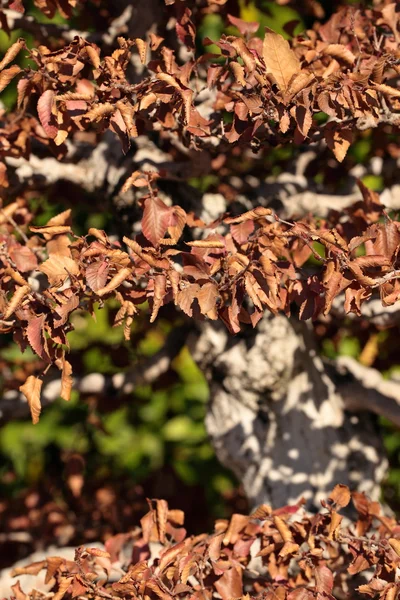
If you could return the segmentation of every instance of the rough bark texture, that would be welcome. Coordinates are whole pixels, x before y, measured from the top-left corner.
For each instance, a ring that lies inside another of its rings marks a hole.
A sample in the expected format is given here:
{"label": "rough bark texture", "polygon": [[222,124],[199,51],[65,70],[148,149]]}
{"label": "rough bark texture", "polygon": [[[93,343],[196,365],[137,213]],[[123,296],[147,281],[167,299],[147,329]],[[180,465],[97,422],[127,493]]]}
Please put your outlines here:
{"label": "rough bark texture", "polygon": [[318,510],[321,499],[339,482],[349,485],[353,489],[365,491],[371,498],[377,499],[387,466],[380,439],[372,417],[367,413],[350,415],[345,412],[344,399],[315,352],[310,332],[305,326],[302,333],[290,320],[280,316],[263,318],[256,330],[234,339],[222,329],[218,331],[210,325],[204,325],[199,339],[194,342],[194,358],[208,371],[212,396],[206,420],[207,429],[221,463],[232,469],[243,485],[251,504],[256,505],[264,502],[279,506],[298,500],[302,495],[306,500],[308,510]]}

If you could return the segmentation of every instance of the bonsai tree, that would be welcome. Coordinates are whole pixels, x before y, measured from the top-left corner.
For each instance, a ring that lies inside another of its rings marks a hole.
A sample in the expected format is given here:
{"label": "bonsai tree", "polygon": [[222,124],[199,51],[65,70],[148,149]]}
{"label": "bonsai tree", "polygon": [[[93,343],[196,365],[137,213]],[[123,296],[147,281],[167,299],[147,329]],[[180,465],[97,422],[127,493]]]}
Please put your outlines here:
{"label": "bonsai tree", "polygon": [[[3,421],[23,415],[28,406],[35,423],[44,405],[60,396],[68,401],[72,388],[121,394],[164,373],[184,344],[207,376],[211,390],[206,425],[219,459],[238,475],[252,506],[267,502],[276,507],[305,498],[307,510],[317,510],[336,483],[347,485],[377,500],[387,464],[372,412],[399,423],[399,384],[349,357],[324,360],[318,351],[321,340],[345,317],[353,328],[368,321],[373,327],[387,327],[398,322],[400,225],[397,220],[398,200],[396,131],[399,121],[399,14],[397,3],[374,2],[372,6],[338,6],[329,19],[318,2],[303,2],[306,27],[290,20],[280,33],[246,18],[249,5],[221,0],[82,3],[77,0],[35,0],[34,4],[50,20],[57,13],[71,24],[39,19],[24,11],[23,0],[14,0],[0,11],[4,31],[24,30],[32,42],[20,38],[11,43],[0,63],[0,91],[16,86],[16,102],[1,115],[1,287],[0,292],[1,332],[12,336],[22,350],[29,346],[41,361],[19,390],[6,390],[0,403]],[[151,323],[164,311],[173,324],[166,345],[148,361],[109,379],[99,374],[74,380],[68,353],[68,332],[72,330],[71,316],[78,311],[91,312],[111,297],[120,305],[115,320],[129,340],[132,322],[146,302]],[[77,236],[73,209],[87,198],[114,214],[110,232],[93,227]],[[34,222],[37,193],[59,194],[72,202],[42,226]],[[372,149],[361,164],[348,153],[366,133]],[[381,178],[385,188],[381,196],[361,181],[371,174]],[[203,35],[205,23],[219,23],[222,30],[212,39]]]}

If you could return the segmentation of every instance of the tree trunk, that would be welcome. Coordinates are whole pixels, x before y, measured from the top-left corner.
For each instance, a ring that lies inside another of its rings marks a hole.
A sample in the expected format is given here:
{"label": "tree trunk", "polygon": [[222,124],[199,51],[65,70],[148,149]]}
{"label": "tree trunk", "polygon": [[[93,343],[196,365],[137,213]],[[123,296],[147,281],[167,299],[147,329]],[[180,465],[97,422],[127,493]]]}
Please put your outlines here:
{"label": "tree trunk", "polygon": [[326,498],[336,483],[344,483],[352,489],[366,492],[372,499],[378,499],[382,480],[387,468],[387,462],[373,416],[368,413],[350,414],[345,411],[343,397],[316,353],[310,328],[281,316],[268,315],[260,322],[257,328],[234,338],[222,328],[217,329],[211,324],[204,324],[199,338],[193,341],[193,356],[207,372],[211,383],[211,397],[206,420],[207,429],[218,456],[222,463],[233,471],[242,484],[251,504],[267,503],[277,507],[305,498],[307,509],[313,511],[320,509],[320,499]]}

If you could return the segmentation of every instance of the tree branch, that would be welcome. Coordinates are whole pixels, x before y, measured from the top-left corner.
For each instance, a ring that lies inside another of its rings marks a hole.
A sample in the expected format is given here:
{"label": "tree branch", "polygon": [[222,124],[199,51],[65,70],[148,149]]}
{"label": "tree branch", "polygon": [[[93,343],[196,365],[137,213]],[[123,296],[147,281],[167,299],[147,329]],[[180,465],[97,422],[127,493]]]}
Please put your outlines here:
{"label": "tree branch", "polygon": [[[83,394],[98,394],[114,396],[131,394],[136,386],[154,382],[159,377],[168,370],[173,360],[181,350],[185,343],[190,328],[186,325],[174,328],[168,336],[162,349],[147,360],[142,361],[128,372],[107,376],[100,373],[92,373],[80,378],[74,378],[73,389]],[[25,396],[17,390],[11,390],[5,392],[0,400],[0,424],[12,419],[25,418],[29,415],[29,408]],[[57,400],[60,396],[61,384],[59,377],[46,380],[42,389],[42,406],[50,404]]]}
{"label": "tree branch", "polygon": [[378,370],[364,366],[354,359],[346,356],[341,356],[335,362],[338,372],[342,376],[349,375],[354,379],[351,381],[346,381],[338,385],[338,390],[343,400],[345,409],[352,412],[367,411],[372,412],[389,420],[400,428],[400,383],[392,380],[385,380]]}

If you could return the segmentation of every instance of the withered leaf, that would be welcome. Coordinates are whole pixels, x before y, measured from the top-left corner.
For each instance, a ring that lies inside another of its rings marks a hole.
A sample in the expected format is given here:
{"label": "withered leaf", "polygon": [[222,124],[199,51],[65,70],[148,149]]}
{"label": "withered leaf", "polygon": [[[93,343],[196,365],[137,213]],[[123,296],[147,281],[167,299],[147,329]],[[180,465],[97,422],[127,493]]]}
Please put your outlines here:
{"label": "withered leaf", "polygon": [[17,65],[13,65],[10,67],[0,72],[0,92],[2,92],[9,84],[16,75],[21,72],[21,68]]}
{"label": "withered leaf", "polygon": [[10,46],[6,52],[3,58],[0,62],[0,71],[2,71],[9,63],[13,61],[16,56],[17,56],[21,49],[25,47],[25,39],[20,38]]}
{"label": "withered leaf", "polygon": [[38,356],[43,358],[47,358],[44,347],[44,324],[47,317],[44,314],[30,318],[27,326],[26,331],[27,337],[32,348]]}
{"label": "withered leaf", "polygon": [[232,600],[232,598],[241,598],[243,594],[242,573],[237,568],[233,567],[224,572],[224,573],[215,583],[215,587],[223,600]]}
{"label": "withered leaf", "polygon": [[17,288],[16,288],[15,292],[7,306],[4,315],[4,319],[8,319],[20,305],[23,301],[28,293],[29,293],[31,289],[29,285],[23,285]]}
{"label": "withered leaf", "polygon": [[330,44],[324,48],[322,52],[323,54],[331,56],[335,58],[343,60],[346,64],[353,65],[356,59],[355,55],[345,46],[341,44]]}
{"label": "withered leaf", "polygon": [[331,594],[333,587],[333,573],[328,567],[323,565],[319,565],[314,569],[316,583],[316,587],[317,591],[321,594],[327,594],[327,595]]}
{"label": "withered leaf", "polygon": [[291,48],[288,42],[280,35],[267,28],[266,29],[263,45],[263,56],[266,67],[268,73],[272,74],[282,92],[286,91],[293,76],[297,74],[300,70],[300,64],[299,60]]}
{"label": "withered leaf", "polygon": [[198,300],[201,312],[209,318],[215,321],[218,317],[216,306],[217,299],[219,296],[217,286],[213,283],[209,282],[201,286],[196,296]]}
{"label": "withered leaf", "polygon": [[343,161],[352,142],[353,138],[353,132],[348,128],[346,129],[342,126],[332,123],[328,123],[324,129],[325,138],[328,146],[333,152],[336,158],[339,162]]}
{"label": "withered leaf", "polygon": [[46,274],[51,285],[58,286],[65,282],[69,275],[79,275],[80,272],[78,264],[71,258],[64,256],[59,256],[54,254],[41,265],[40,264],[39,270]]}
{"label": "withered leaf", "polygon": [[[29,376],[24,384],[20,386],[19,390],[22,392],[27,399],[31,414],[33,425],[38,423],[41,410],[40,395],[43,382],[40,378],[33,376]],[[40,563],[36,563],[38,569],[32,571],[32,574],[37,574],[45,564],[45,560]],[[21,570],[16,569],[15,575],[27,573],[30,574],[29,571],[23,570],[28,568],[24,568]]]}
{"label": "withered leaf", "polygon": [[150,322],[154,322],[156,318],[160,308],[162,305],[164,298],[166,294],[166,287],[167,279],[165,275],[158,275],[154,277],[154,289],[153,306],[152,313],[150,318]]}
{"label": "withered leaf", "polygon": [[345,485],[337,484],[331,493],[329,497],[332,502],[333,502],[340,508],[346,507],[349,503],[351,499],[350,489]]}
{"label": "withered leaf", "polygon": [[161,199],[150,197],[145,200],[142,222],[142,230],[145,237],[152,243],[154,247],[158,246],[167,229],[171,210]]}
{"label": "withered leaf", "polygon": [[52,90],[48,89],[40,97],[37,105],[38,115],[43,128],[46,134],[49,138],[53,139],[57,136],[58,129],[55,125],[51,125],[50,123],[52,115],[52,108],[54,100],[55,94]]}
{"label": "withered leaf", "polygon": [[88,285],[92,290],[96,292],[101,289],[105,287],[107,281],[109,270],[109,261],[97,261],[90,264],[86,269],[86,280]]}
{"label": "withered leaf", "polygon": [[98,296],[103,296],[113,291],[132,275],[132,268],[124,267],[118,271],[111,279],[106,286],[96,291]]}

